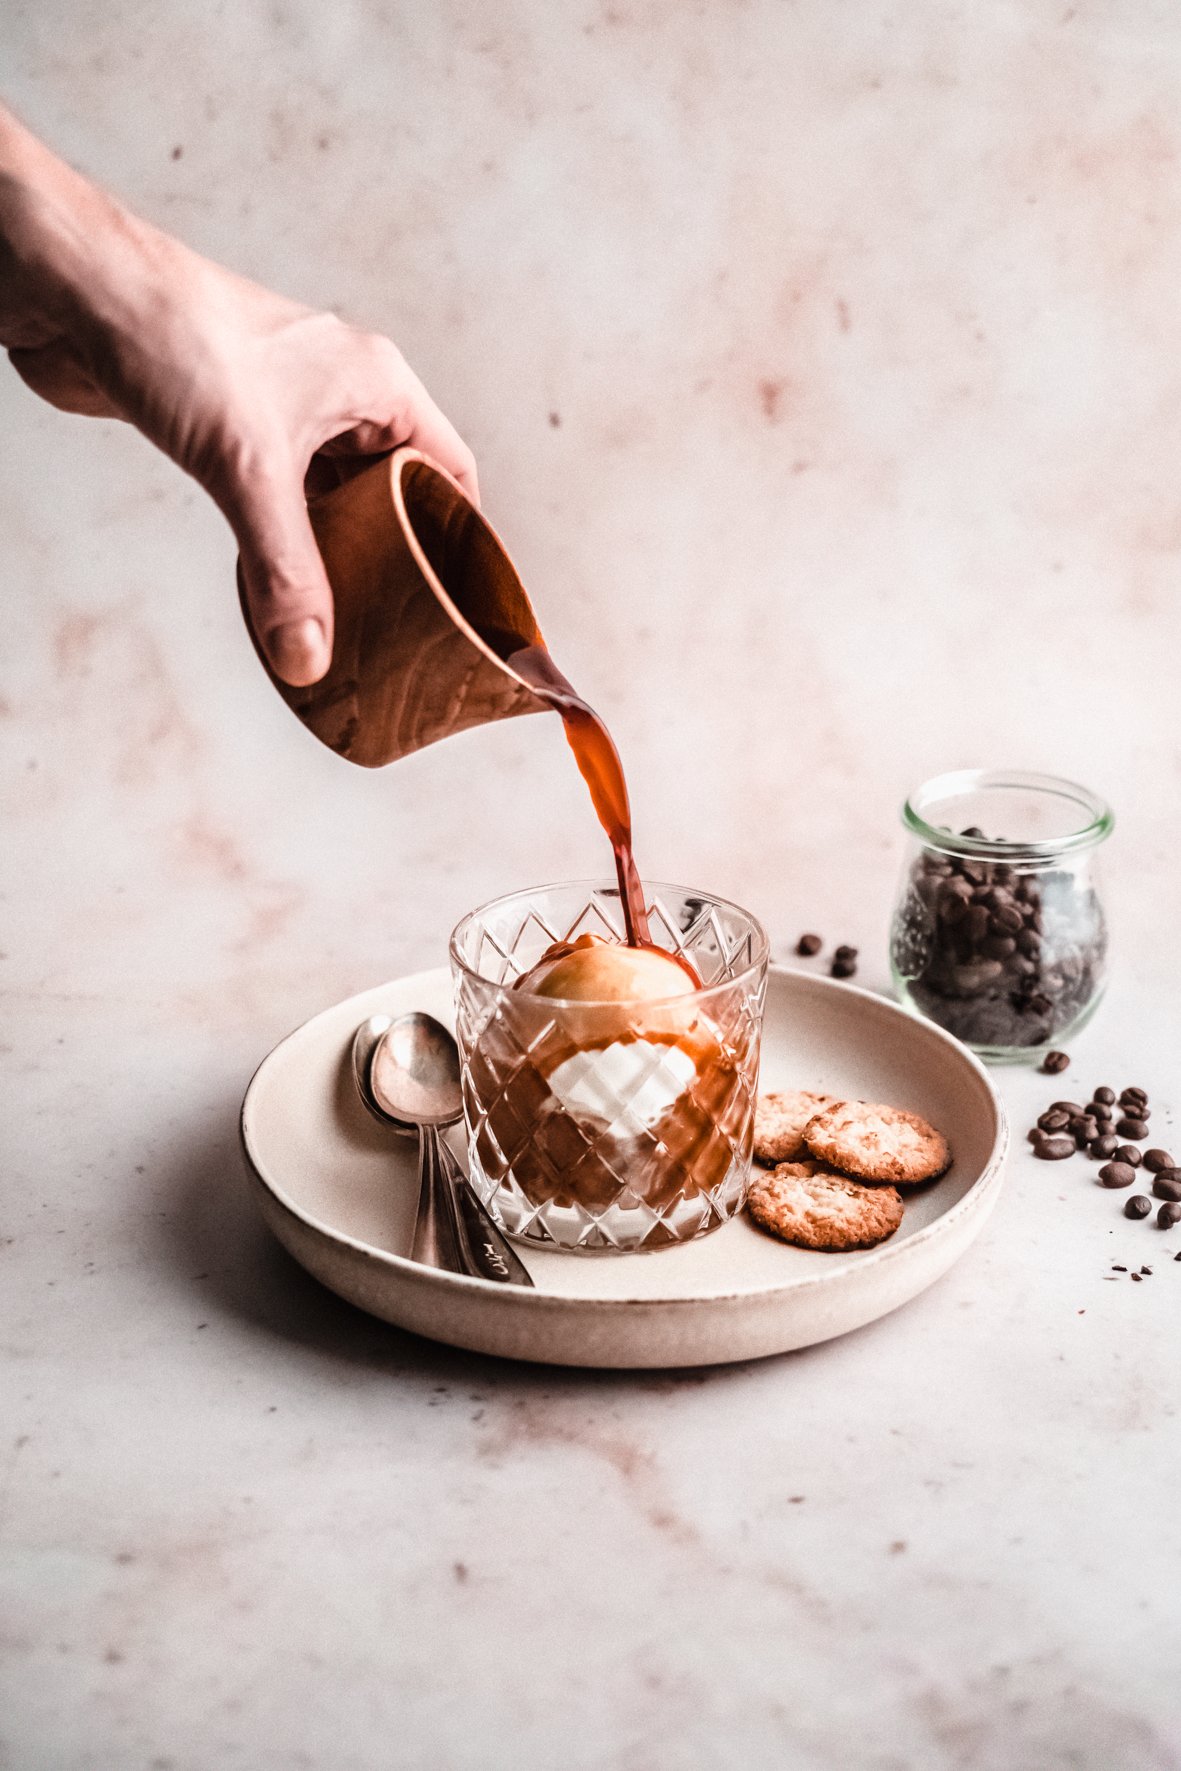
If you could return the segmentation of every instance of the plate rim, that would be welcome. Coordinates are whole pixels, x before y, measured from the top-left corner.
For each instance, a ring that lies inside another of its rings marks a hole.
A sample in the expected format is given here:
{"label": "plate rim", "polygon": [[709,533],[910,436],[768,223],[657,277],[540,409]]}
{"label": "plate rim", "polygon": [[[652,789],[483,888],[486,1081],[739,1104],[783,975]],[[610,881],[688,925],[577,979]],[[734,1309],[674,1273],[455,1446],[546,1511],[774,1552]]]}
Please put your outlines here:
{"label": "plate rim", "polygon": [[251,1144],[248,1122],[252,1099],[264,1070],[283,1048],[306,1033],[318,1020],[382,989],[419,984],[434,986],[451,975],[448,966],[425,968],[358,991],[314,1013],[278,1041],[258,1063],[245,1090],[238,1116],[239,1145],[249,1176],[279,1207],[308,1230],[413,1280],[417,1284],[484,1297],[499,1296],[506,1307],[535,1310],[576,1307],[618,1314],[644,1309],[677,1310],[724,1306],[729,1303],[754,1304],[840,1284],[852,1270],[858,1273],[905,1263],[915,1251],[940,1238],[992,1200],[1002,1177],[1011,1139],[1004,1101],[980,1059],[952,1035],[893,1000],[861,986],[802,972],[788,965],[770,964],[767,971],[817,993],[840,991],[856,996],[889,1018],[900,1016],[955,1052],[974,1076],[995,1111],[996,1131],[988,1160],[978,1177],[955,1204],[901,1242],[892,1237],[874,1248],[862,1251],[854,1269],[844,1262],[752,1290],[699,1292],[688,1295],[606,1297],[513,1286],[498,1286],[486,1280],[436,1269],[359,1239],[303,1210],[265,1170]]}

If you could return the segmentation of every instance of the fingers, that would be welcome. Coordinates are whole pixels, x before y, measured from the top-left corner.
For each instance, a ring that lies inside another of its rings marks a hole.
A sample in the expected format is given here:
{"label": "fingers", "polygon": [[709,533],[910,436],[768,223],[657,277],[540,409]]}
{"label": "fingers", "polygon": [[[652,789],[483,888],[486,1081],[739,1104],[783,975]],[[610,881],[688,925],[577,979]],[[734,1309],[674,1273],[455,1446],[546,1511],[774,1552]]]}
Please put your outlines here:
{"label": "fingers", "polygon": [[320,445],[324,454],[375,454],[408,444],[422,451],[452,474],[475,504],[480,502],[475,457],[390,340],[377,335],[354,334],[355,360],[352,367],[356,382],[353,406],[367,416]]}
{"label": "fingers", "polygon": [[61,410],[86,416],[115,417],[122,416],[89,375],[65,341],[59,341],[35,347],[15,347],[8,352],[11,365],[34,393]]}
{"label": "fingers", "polygon": [[308,686],[322,679],[331,661],[333,630],[333,601],[325,569],[315,541],[299,482],[277,485],[255,478],[242,486],[227,511],[239,543],[247,603],[258,642],[276,676],[291,686]]}

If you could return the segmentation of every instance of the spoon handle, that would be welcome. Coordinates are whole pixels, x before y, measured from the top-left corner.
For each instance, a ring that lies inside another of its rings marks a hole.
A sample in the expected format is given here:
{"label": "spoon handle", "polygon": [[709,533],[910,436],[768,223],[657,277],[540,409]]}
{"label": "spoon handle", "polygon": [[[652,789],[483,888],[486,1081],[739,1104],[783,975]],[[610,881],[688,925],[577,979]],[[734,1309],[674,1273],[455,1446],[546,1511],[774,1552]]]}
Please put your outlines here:
{"label": "spoon handle", "polygon": [[475,1192],[457,1159],[446,1143],[440,1140],[442,1162],[447,1171],[457,1212],[458,1237],[467,1258],[467,1270],[477,1276],[499,1283],[533,1287],[534,1283],[523,1263]]}
{"label": "spoon handle", "polygon": [[438,1133],[433,1127],[419,1127],[420,1187],[412,1247],[412,1258],[432,1267],[454,1272],[468,1272],[469,1268],[459,1244],[457,1215],[449,1176],[444,1172]]}

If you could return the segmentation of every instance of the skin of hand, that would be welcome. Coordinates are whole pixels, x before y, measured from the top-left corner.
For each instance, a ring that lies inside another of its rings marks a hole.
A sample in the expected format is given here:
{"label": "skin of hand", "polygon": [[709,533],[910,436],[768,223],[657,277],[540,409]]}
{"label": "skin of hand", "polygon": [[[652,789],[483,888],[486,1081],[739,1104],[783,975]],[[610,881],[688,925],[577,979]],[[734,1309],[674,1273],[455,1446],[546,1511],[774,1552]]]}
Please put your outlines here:
{"label": "skin of hand", "polygon": [[448,469],[478,503],[475,459],[390,340],[286,299],[228,271],[139,219],[60,161],[0,107],[0,340],[17,372],[35,392],[63,411],[128,420],[203,486],[224,513],[237,539],[253,625],[275,674],[297,687],[320,680],[332,659],[333,609],[331,592],[308,518],[304,491],[322,491],[398,445],[412,443]]}

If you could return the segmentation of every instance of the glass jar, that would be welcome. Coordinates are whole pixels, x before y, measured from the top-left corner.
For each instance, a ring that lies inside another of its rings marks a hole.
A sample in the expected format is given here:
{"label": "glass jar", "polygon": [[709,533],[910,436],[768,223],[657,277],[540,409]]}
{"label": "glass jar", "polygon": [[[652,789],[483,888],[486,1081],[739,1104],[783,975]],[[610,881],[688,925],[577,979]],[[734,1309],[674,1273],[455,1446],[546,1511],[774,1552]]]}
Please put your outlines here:
{"label": "glass jar", "polygon": [[902,815],[910,840],[892,925],[891,966],[901,998],[989,1060],[1034,1060],[1081,1029],[1098,1005],[1106,978],[1108,930],[1097,878],[1098,849],[1113,830],[1113,813],[1099,797],[1072,781],[1031,773],[966,770],[943,775],[924,784],[904,805]]}
{"label": "glass jar", "polygon": [[689,961],[704,987],[661,999],[564,1000],[530,990],[525,976],[551,947],[590,934],[621,943],[623,926],[617,886],[580,883],[514,893],[468,914],[452,933],[451,951],[472,1184],[509,1233],[531,1243],[582,1254],[651,1250],[690,1240],[722,1225],[744,1204],[750,1168],[768,944],[760,924],[740,907],[698,891],[649,886],[651,941]]}

